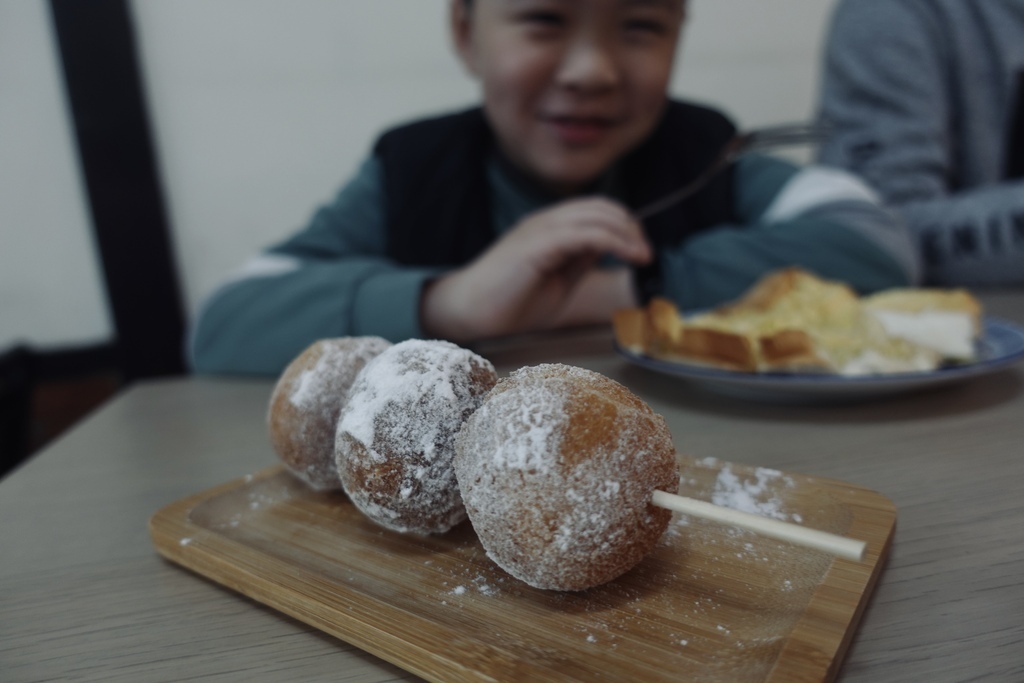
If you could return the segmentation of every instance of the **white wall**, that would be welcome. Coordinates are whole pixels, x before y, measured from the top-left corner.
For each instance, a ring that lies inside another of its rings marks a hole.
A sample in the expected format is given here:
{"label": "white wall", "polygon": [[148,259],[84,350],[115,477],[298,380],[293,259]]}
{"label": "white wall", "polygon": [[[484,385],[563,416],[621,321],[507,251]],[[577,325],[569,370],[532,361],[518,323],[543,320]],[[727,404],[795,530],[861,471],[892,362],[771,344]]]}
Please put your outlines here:
{"label": "white wall", "polygon": [[256,250],[303,225],[316,205],[331,197],[367,152],[375,133],[383,126],[410,116],[471,102],[475,89],[460,71],[446,44],[443,0],[292,0],[286,3],[273,0],[135,0],[135,8],[166,183],[190,310],[217,281]]}
{"label": "white wall", "polygon": [[65,114],[65,104],[56,50],[51,40],[48,7],[42,0],[0,0],[0,353],[12,343],[24,341],[44,346],[107,340],[111,329],[95,248],[92,241],[84,191],[80,183],[70,124]]}
{"label": "white wall", "polygon": [[677,65],[673,91],[680,95],[708,101],[721,106],[742,126],[754,126],[809,118],[814,114],[820,58],[826,24],[835,0],[690,0],[691,18],[684,40],[681,58]]}
{"label": "white wall", "polygon": [[[133,5],[161,165],[189,313],[218,281],[255,251],[300,227],[319,203],[328,200],[354,169],[381,128],[409,117],[472,103],[476,89],[451,56],[445,28],[446,0],[134,0]],[[68,135],[56,86],[43,0],[0,0],[0,226],[0,347],[17,335],[41,342],[75,341],[110,332],[105,310],[100,301],[74,165],[68,157]],[[672,89],[676,94],[717,104],[746,126],[806,118],[812,114],[822,29],[833,0],[691,0],[691,16]],[[52,257],[51,242],[78,259],[62,266],[69,277],[59,285],[35,272]],[[30,143],[9,134],[29,123],[39,129]],[[32,101],[11,107],[7,81]],[[37,169],[32,180],[20,179],[28,166]],[[15,244],[23,256],[10,255]]]}

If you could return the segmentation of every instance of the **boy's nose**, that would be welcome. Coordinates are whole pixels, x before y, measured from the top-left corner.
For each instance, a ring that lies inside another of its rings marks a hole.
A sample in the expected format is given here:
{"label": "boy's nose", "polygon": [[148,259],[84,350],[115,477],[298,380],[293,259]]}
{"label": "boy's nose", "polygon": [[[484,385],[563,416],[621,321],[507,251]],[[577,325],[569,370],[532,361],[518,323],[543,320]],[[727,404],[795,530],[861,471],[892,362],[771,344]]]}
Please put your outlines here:
{"label": "boy's nose", "polygon": [[612,51],[593,41],[583,40],[574,43],[566,50],[558,74],[558,84],[567,89],[590,92],[602,91],[613,88],[619,83],[620,73]]}

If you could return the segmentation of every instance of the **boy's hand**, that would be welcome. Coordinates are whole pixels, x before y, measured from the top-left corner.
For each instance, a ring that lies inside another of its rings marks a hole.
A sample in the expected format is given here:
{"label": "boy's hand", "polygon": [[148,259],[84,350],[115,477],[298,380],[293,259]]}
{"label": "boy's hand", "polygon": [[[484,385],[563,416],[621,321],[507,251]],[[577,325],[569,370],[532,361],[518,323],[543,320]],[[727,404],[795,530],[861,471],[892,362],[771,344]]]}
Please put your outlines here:
{"label": "boy's hand", "polygon": [[429,334],[463,342],[569,324],[607,320],[616,308],[633,305],[627,269],[603,273],[593,267],[604,254],[611,254],[628,264],[647,264],[653,255],[639,224],[622,205],[606,199],[589,198],[567,201],[528,216],[473,262],[426,286],[421,307],[423,328]]}

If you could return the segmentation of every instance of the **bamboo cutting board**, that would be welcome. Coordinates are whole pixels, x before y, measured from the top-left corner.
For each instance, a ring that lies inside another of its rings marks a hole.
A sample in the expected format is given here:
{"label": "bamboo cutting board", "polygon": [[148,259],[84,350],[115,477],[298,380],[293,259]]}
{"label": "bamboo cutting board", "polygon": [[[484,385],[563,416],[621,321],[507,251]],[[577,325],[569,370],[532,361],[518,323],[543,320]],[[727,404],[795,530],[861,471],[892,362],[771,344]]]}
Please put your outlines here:
{"label": "bamboo cutting board", "polygon": [[735,465],[719,461],[682,459],[682,495],[724,503],[868,542],[863,562],[840,559],[702,520],[676,516],[657,549],[629,573],[610,583],[577,594],[536,590],[504,573],[486,557],[468,522],[442,536],[420,537],[389,532],[367,521],[342,494],[313,492],[277,466],[166,506],[150,519],[150,532],[157,551],[170,560],[432,681],[558,680],[565,681],[826,681],[833,680],[888,552],[897,516],[892,502],[877,493],[840,482]]}

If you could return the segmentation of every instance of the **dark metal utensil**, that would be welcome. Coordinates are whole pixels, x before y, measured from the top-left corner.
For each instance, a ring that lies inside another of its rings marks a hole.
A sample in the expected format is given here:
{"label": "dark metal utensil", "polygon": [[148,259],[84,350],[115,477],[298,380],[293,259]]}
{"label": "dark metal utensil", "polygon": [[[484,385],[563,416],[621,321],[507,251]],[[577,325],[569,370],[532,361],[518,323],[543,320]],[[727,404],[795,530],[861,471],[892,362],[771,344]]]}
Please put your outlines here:
{"label": "dark metal utensil", "polygon": [[738,134],[726,144],[715,159],[697,178],[675,191],[637,210],[634,214],[638,219],[643,220],[671,207],[695,193],[717,174],[742,154],[751,151],[819,141],[828,130],[825,126],[815,123],[796,123],[761,128]]}

